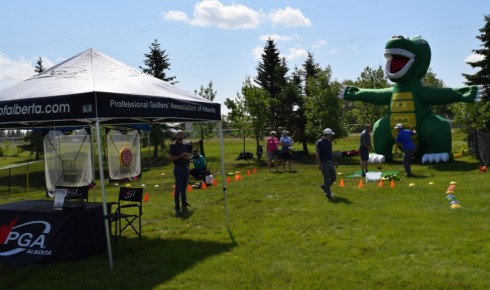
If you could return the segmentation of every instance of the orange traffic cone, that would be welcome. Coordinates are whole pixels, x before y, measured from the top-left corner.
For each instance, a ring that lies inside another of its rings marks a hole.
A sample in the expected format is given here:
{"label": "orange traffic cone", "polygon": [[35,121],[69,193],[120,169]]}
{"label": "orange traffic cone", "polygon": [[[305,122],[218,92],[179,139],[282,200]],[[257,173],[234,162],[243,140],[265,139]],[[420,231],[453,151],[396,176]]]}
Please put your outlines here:
{"label": "orange traffic cone", "polygon": [[172,195],[175,199],[175,185],[173,185],[173,191]]}
{"label": "orange traffic cone", "polygon": [[228,185],[229,184],[231,180],[230,176],[228,176],[226,182],[227,180]]}
{"label": "orange traffic cone", "polygon": [[253,170],[254,175],[255,174],[257,173],[256,168],[253,169]]}
{"label": "orange traffic cone", "polygon": [[390,187],[394,188],[392,187],[395,187],[395,184],[394,179],[391,179],[390,186]]}
{"label": "orange traffic cone", "polygon": [[149,197],[148,193],[145,193],[143,201],[146,202],[148,202],[149,198]]}
{"label": "orange traffic cone", "polygon": [[207,189],[207,186],[205,182],[202,182],[202,187],[200,188],[204,189]]}
{"label": "orange traffic cone", "polygon": [[238,181],[240,179],[240,175],[238,174],[236,174],[234,178],[235,181]]}
{"label": "orange traffic cone", "polygon": [[213,179],[213,186],[217,186],[217,180],[215,179]]}
{"label": "orange traffic cone", "polygon": [[190,192],[192,191],[192,187],[189,183],[187,186],[187,191]]}
{"label": "orange traffic cone", "polygon": [[247,170],[247,176],[248,176],[252,175],[250,174],[250,170]]}
{"label": "orange traffic cone", "polygon": [[363,184],[362,179],[360,179],[358,187],[361,188],[363,187]]}
{"label": "orange traffic cone", "polygon": [[381,178],[378,184],[378,187],[382,187],[383,185],[383,181]]}
{"label": "orange traffic cone", "polygon": [[342,179],[341,178],[339,186],[342,187],[344,187],[344,180]]}

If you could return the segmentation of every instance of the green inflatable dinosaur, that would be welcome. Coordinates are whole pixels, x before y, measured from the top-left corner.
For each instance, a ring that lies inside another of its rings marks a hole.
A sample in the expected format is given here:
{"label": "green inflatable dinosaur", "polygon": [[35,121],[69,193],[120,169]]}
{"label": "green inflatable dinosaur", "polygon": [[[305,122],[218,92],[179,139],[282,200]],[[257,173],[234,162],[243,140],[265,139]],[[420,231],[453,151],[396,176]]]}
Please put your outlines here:
{"label": "green inflatable dinosaur", "polygon": [[377,105],[389,105],[387,115],[378,120],[373,127],[373,146],[374,152],[385,156],[385,161],[393,160],[392,148],[395,143],[397,131],[393,129],[395,125],[401,123],[406,128],[413,126],[417,132],[413,137],[416,148],[416,156],[443,154],[451,157],[451,133],[450,126],[447,120],[435,114],[431,109],[431,105],[440,105],[458,102],[479,102],[485,92],[483,86],[472,86],[460,88],[436,88],[423,86],[421,80],[428,71],[431,58],[431,51],[428,42],[419,36],[408,38],[400,36],[394,36],[385,46],[385,56],[387,60],[385,70],[387,77],[394,83],[393,87],[381,89],[364,89],[351,86],[344,87],[340,93],[339,98],[349,101],[360,101]]}

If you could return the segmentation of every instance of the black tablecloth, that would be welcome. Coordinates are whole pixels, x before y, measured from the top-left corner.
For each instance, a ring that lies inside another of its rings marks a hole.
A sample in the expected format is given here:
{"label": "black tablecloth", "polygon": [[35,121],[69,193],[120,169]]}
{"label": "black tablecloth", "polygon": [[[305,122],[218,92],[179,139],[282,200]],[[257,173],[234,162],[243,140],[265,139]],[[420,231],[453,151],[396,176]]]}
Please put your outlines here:
{"label": "black tablecloth", "polygon": [[53,210],[53,200],[29,200],[0,205],[0,261],[10,264],[24,265],[43,262],[78,259],[106,249],[106,242],[102,203],[87,203],[85,208],[73,210]]}

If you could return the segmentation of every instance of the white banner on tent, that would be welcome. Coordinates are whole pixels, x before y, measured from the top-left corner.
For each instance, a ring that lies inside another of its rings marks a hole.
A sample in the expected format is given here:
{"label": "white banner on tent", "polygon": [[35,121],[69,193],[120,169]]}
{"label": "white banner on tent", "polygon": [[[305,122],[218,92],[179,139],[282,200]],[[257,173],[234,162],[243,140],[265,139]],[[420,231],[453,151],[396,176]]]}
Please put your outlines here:
{"label": "white banner on tent", "polygon": [[108,131],[106,136],[107,140],[108,170],[110,179],[115,180],[129,179],[137,176],[141,174],[140,133],[136,130],[116,130],[112,129]]}
{"label": "white banner on tent", "polygon": [[43,138],[44,147],[45,169],[45,173],[46,187],[49,193],[57,186],[80,187],[90,185],[93,181],[93,173],[92,150],[91,140],[90,136],[85,129],[78,129],[68,131],[50,130]]}

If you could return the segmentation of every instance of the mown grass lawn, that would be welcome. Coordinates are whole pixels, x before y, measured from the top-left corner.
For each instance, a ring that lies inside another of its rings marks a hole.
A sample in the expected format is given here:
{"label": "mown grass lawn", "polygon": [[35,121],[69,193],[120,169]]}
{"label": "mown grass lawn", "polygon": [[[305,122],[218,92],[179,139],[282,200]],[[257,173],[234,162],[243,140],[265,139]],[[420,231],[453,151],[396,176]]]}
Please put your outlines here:
{"label": "mown grass lawn", "polygon": [[[467,156],[446,164],[413,164],[413,171],[418,177],[410,179],[403,178],[391,187],[389,183],[365,182],[359,188],[359,179],[346,177],[359,169],[358,157],[342,157],[339,162],[337,183],[332,188],[338,200],[329,203],[320,189],[321,176],[313,160],[296,161],[293,166],[294,172],[268,173],[265,160],[233,160],[243,148],[242,140],[225,140],[225,171],[239,171],[243,179],[226,183],[226,213],[220,171],[218,141],[207,144],[206,153],[219,184],[203,190],[194,189],[188,194],[192,212],[186,218],[174,218],[172,207],[172,165],[166,164],[144,172],[142,180],[131,182],[132,186],[144,186],[150,200],[144,204],[143,237],[140,241],[128,231],[117,245],[112,244],[115,270],[109,271],[107,253],[103,252],[82,260],[20,267],[0,265],[0,283],[3,289],[481,289],[490,289],[490,272],[489,173],[478,173],[478,161]],[[358,134],[334,143],[334,151],[357,149]],[[452,181],[456,182],[455,195],[462,208],[452,209],[445,192]],[[398,158],[393,164],[371,165],[371,170],[398,171],[403,176],[402,164]],[[108,200],[114,200],[119,185],[107,184]],[[453,136],[455,153],[464,145],[457,136]],[[40,190],[29,194],[27,198],[38,199],[45,197]],[[100,189],[94,189],[90,198],[100,201]],[[253,141],[247,141],[247,150],[253,152]],[[16,195],[5,195],[4,201],[16,199]],[[338,185],[344,179],[344,188]]]}

